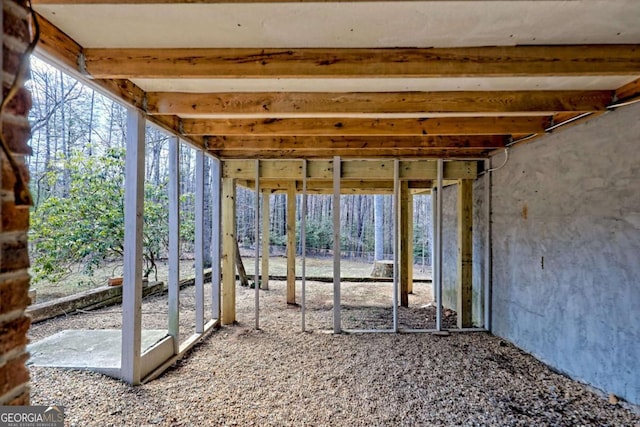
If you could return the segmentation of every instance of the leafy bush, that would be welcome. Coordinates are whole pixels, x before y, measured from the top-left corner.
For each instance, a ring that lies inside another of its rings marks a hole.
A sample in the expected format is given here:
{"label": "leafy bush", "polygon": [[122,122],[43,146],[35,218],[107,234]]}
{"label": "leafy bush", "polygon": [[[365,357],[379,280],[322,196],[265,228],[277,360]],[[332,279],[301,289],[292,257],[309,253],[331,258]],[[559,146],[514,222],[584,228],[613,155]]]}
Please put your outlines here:
{"label": "leafy bush", "polygon": [[[32,215],[31,240],[33,247],[33,264],[34,280],[38,281],[45,277],[51,281],[59,281],[70,273],[72,266],[79,264],[83,266],[84,273],[91,274],[106,261],[122,257],[124,253],[124,149],[110,149],[104,155],[88,156],[81,152],[73,152],[69,158],[61,162],[58,168],[49,172],[45,179],[52,183],[60,179],[61,174],[66,173],[69,184],[67,194],[50,196],[39,205]],[[144,218],[144,273],[147,277],[155,268],[155,263],[167,246],[168,211],[167,206],[168,200],[165,187],[146,184],[145,189]]]}

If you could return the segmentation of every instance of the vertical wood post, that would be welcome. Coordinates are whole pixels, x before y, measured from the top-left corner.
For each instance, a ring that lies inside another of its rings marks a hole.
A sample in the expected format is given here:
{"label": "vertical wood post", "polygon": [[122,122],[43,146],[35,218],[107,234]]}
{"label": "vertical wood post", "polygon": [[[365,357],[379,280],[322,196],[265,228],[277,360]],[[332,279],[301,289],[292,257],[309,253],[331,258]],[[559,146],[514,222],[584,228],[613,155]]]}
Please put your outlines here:
{"label": "vertical wood post", "polygon": [[407,289],[409,294],[413,294],[413,289],[414,281],[413,283],[414,269],[414,195],[410,192],[408,192],[407,211],[406,221],[407,221],[408,246],[407,250],[408,254],[407,277]]}
{"label": "vertical wood post", "polygon": [[262,210],[262,261],[261,284],[261,288],[265,290],[269,290],[269,268],[270,246],[270,191],[263,191]]}
{"label": "vertical wood post", "polygon": [[223,178],[222,183],[222,221],[223,239],[222,262],[222,303],[221,324],[231,324],[236,321],[235,302],[236,291],[235,286],[236,226],[236,195],[235,180],[231,178]]}
{"label": "vertical wood post", "polygon": [[394,159],[393,201],[392,217],[393,225],[393,295],[392,299],[393,309],[393,331],[397,333],[399,329],[398,314],[398,304],[400,289],[399,290],[400,268],[400,254],[401,250],[400,245],[400,212],[401,184],[399,179],[400,173],[400,163],[398,159]]}
{"label": "vertical wood post", "polygon": [[204,152],[199,149],[196,153],[196,158],[195,179],[196,183],[195,196],[195,240],[194,244],[195,266],[195,329],[196,334],[203,334],[205,322],[204,319]]}
{"label": "vertical wood post", "polygon": [[333,300],[334,308],[333,331],[336,334],[341,333],[341,313],[340,276],[341,270],[340,265],[341,257],[340,234],[340,204],[341,182],[341,161],[339,155],[333,158],[333,247]]}
{"label": "vertical wood post", "polygon": [[296,304],[296,299],[295,290],[296,286],[295,279],[296,242],[296,232],[295,228],[296,212],[296,184],[295,181],[290,183],[287,189],[287,244],[287,304]]}
{"label": "vertical wood post", "polygon": [[221,307],[220,303],[221,273],[221,175],[221,160],[212,158],[211,172],[212,176],[212,184],[211,188],[212,194],[212,254],[211,287],[212,302],[211,313],[212,319],[220,319]]}
{"label": "vertical wood post", "polygon": [[179,348],[179,290],[180,270],[179,266],[180,246],[180,221],[179,208],[180,186],[180,142],[177,137],[171,137],[169,141],[169,182],[168,186],[169,206],[169,240],[168,255],[169,259],[168,286],[168,334],[173,337],[174,342],[174,354],[178,354]]}
{"label": "vertical wood post", "polygon": [[307,161],[303,159],[303,165],[302,170],[303,174],[302,187],[302,201],[301,214],[300,231],[301,253],[301,297],[302,301],[301,312],[301,329],[304,333],[306,329],[306,251],[306,229],[307,207]]}
{"label": "vertical wood post", "polygon": [[436,203],[436,214],[434,219],[435,223],[435,232],[434,236],[435,246],[434,250],[435,260],[433,273],[435,276],[434,286],[435,290],[436,308],[436,330],[442,331],[442,299],[443,277],[442,273],[443,261],[443,247],[442,243],[443,233],[443,187],[444,159],[437,159],[437,175],[436,196],[435,205]]}
{"label": "vertical wood post", "polygon": [[260,226],[260,161],[255,159],[255,190],[254,213],[254,226],[255,262],[254,280],[255,310],[255,329],[259,330],[260,325],[259,320],[259,306],[260,274]]}
{"label": "vertical wood post", "polygon": [[129,109],[127,113],[127,131],[125,177],[125,198],[124,202],[125,218],[124,262],[122,331],[121,370],[121,378],[130,384],[137,385],[141,380],[141,314],[142,290],[143,235],[144,174],[145,170],[145,119],[141,112]]}
{"label": "vertical wood post", "polygon": [[408,214],[409,204],[409,190],[408,181],[401,181],[400,186],[400,209],[398,214],[400,222],[400,305],[404,307],[408,307],[409,282],[409,265],[410,261],[409,242],[410,237],[409,234]]}
{"label": "vertical wood post", "polygon": [[472,189],[473,181],[468,179],[463,179],[458,181],[458,244],[457,277],[457,326],[461,328],[472,327],[472,249],[473,251],[472,238],[473,208]]}

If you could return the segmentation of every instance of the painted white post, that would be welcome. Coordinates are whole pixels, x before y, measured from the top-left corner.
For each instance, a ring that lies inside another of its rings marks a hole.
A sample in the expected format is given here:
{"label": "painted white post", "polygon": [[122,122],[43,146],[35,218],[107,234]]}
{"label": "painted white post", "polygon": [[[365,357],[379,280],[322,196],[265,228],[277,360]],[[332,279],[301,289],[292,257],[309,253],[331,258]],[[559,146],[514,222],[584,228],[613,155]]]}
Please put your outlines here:
{"label": "painted white post", "polygon": [[220,310],[221,266],[221,161],[216,158],[211,158],[212,190],[212,242],[211,246],[212,254],[211,279],[211,294],[212,298],[211,319],[220,319]]}
{"label": "painted white post", "polygon": [[437,256],[437,261],[435,265],[436,285],[436,303],[437,307],[436,320],[436,329],[441,332],[442,328],[442,285],[443,247],[442,243],[443,225],[443,175],[444,163],[443,159],[438,159],[437,164],[437,181],[436,214],[436,244],[435,253]]}
{"label": "painted white post", "polygon": [[169,204],[169,245],[168,249],[169,253],[168,292],[168,329],[169,335],[173,337],[174,343],[174,354],[179,353],[179,287],[180,271],[179,267],[180,245],[180,221],[179,208],[180,186],[180,143],[177,137],[171,137],[169,141],[169,182],[168,186]]}
{"label": "painted white post", "polygon": [[341,181],[341,163],[340,156],[333,157],[333,246],[334,256],[333,263],[334,319],[333,331],[337,334],[341,332],[341,317],[340,276],[341,270],[340,265],[341,257],[340,234],[340,203]]}
{"label": "painted white post", "polygon": [[196,175],[195,204],[195,300],[195,314],[196,334],[200,334],[204,333],[204,269],[204,152],[199,149],[196,153],[196,166],[195,171]]}
{"label": "painted white post", "polygon": [[260,307],[259,302],[260,294],[259,296],[260,284],[260,236],[260,160],[255,160],[255,193],[254,216],[254,226],[255,258],[255,273],[254,280],[255,302],[255,329],[259,331],[259,317]]}
{"label": "painted white post", "polygon": [[141,378],[141,315],[142,291],[143,236],[144,175],[145,171],[145,119],[140,111],[129,109],[127,113],[127,131],[125,177],[125,198],[124,202],[125,220],[123,295],[121,369],[121,378],[132,385],[140,384]]}
{"label": "painted white post", "polygon": [[302,254],[301,275],[301,295],[302,301],[301,312],[302,318],[301,329],[304,333],[306,329],[305,319],[306,315],[306,228],[307,206],[307,161],[303,159],[302,170],[303,177],[302,184],[302,207],[300,228],[301,250]]}
{"label": "painted white post", "polygon": [[400,203],[399,160],[395,158],[394,163],[393,201],[393,258],[393,331],[398,333],[398,304],[399,282],[399,262],[400,246],[399,231],[400,223],[399,219],[400,215]]}
{"label": "painted white post", "polygon": [[[485,254],[484,287],[484,328],[489,331],[491,331],[491,320],[492,270],[492,261],[491,210],[492,172],[488,172],[484,174],[485,188],[484,197],[486,222],[485,243]],[[485,170],[491,170],[491,158],[485,160],[486,165]]]}

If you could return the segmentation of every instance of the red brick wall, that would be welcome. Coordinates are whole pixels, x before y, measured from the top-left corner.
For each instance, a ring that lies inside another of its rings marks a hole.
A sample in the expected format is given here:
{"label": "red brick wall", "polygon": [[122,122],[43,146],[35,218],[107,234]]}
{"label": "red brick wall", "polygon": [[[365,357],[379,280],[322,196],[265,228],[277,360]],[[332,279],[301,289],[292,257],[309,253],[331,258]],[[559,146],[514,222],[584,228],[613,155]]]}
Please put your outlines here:
{"label": "red brick wall", "polygon": [[[29,404],[29,373],[25,365],[28,355],[25,347],[27,343],[26,335],[31,321],[23,312],[29,303],[28,291],[29,287],[27,233],[29,222],[29,207],[15,206],[14,201],[13,188],[16,177],[5,156],[1,153],[0,158],[0,351],[0,405],[22,405]],[[28,14],[23,1],[3,0],[2,37],[3,98],[7,94],[29,40]],[[2,118],[2,132],[16,160],[22,169],[24,178],[28,176],[23,158],[30,153],[28,142],[30,127],[26,116],[31,107],[31,99],[29,91],[22,88],[15,98],[9,103]]]}

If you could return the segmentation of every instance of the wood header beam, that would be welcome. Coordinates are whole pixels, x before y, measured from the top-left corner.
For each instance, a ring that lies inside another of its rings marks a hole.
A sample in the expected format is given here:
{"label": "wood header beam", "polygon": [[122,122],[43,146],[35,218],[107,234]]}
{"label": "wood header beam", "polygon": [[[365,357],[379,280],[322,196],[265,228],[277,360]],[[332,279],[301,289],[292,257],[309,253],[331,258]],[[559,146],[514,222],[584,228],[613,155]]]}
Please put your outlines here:
{"label": "wood header beam", "polygon": [[504,113],[533,112],[550,113],[564,111],[602,111],[612,100],[613,91],[527,91],[417,92],[331,93],[309,92],[208,93],[160,92],[147,92],[147,110],[149,114],[204,114],[232,115],[237,114],[256,114],[273,117],[279,114],[298,114],[419,113]]}
{"label": "wood header beam", "polygon": [[307,49],[188,48],[178,49],[145,49],[101,48],[85,49],[85,61],[87,72],[97,78],[261,78],[269,77],[290,78],[324,77],[328,78],[369,77],[374,78],[389,77],[554,76],[598,75],[637,75],[640,68],[640,45],[622,45],[507,46],[493,47],[445,48],[408,48],[340,49],[319,48]]}
{"label": "wood header beam", "polygon": [[530,134],[543,132],[550,122],[549,117],[459,117],[407,119],[315,118],[275,119],[182,119],[182,130],[184,135],[247,135],[296,136],[303,135],[332,136],[359,135],[363,136],[376,135],[402,136],[441,135],[508,135],[516,133]]}
{"label": "wood header beam", "polygon": [[237,150],[241,151],[270,150],[295,150],[299,149],[321,151],[325,151],[329,149],[357,150],[366,149],[408,149],[431,148],[475,148],[480,149],[501,148],[508,142],[506,137],[500,136],[465,136],[411,136],[407,137],[385,136],[355,136],[351,137],[339,136],[332,137],[328,136],[312,136],[308,137],[288,136],[279,137],[247,136],[221,136],[205,137],[205,145],[210,150]]}
{"label": "wood header beam", "polygon": [[258,149],[254,150],[214,150],[209,152],[222,159],[279,159],[283,160],[287,159],[326,159],[334,154],[349,159],[360,159],[364,158],[373,159],[399,158],[432,159],[442,158],[449,159],[481,159],[488,158],[491,152],[496,150],[486,149],[380,149],[346,150],[340,149],[320,151],[316,150],[283,150],[279,151],[275,150],[265,151]]}
{"label": "wood header beam", "polygon": [[[376,181],[393,179],[393,160],[346,160],[341,162],[341,176],[343,180]],[[302,180],[302,162],[298,160],[265,160],[260,162],[260,173],[261,185],[265,186],[269,185],[269,179],[278,181],[297,180]],[[437,162],[433,160],[407,160],[400,162],[400,179],[416,181],[433,180],[437,178]],[[253,180],[255,176],[255,160],[223,160],[222,177],[227,178],[234,178],[244,180]],[[444,163],[444,179],[475,179],[477,175],[477,161],[449,161]],[[308,160],[307,175],[310,188],[316,180],[331,180],[333,171],[333,160]]]}

